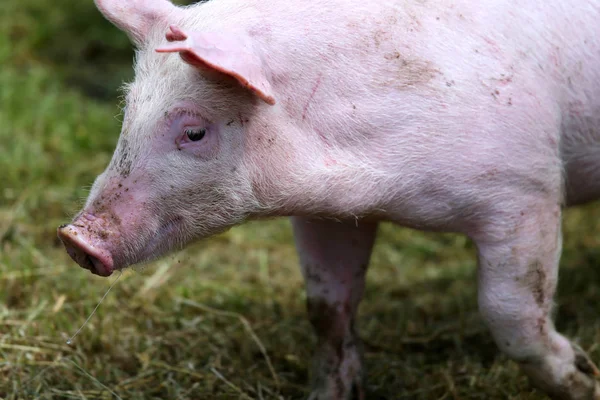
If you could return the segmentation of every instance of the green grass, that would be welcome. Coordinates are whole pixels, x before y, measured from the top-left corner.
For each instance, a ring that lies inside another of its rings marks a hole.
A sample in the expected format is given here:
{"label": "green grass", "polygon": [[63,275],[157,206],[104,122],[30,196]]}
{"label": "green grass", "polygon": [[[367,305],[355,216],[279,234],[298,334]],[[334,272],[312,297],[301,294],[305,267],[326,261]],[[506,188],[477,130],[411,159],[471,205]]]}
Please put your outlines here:
{"label": "green grass", "polygon": [[[79,328],[107,289],[111,281],[93,276],[72,263],[56,239],[55,229],[78,209],[88,186],[108,162],[119,133],[117,86],[131,75],[131,50],[126,38],[97,14],[91,0],[42,2],[34,0],[2,0],[0,10],[0,398],[7,399],[136,399],[305,399],[309,355],[315,341],[304,312],[305,296],[287,220],[249,223],[137,271],[126,271],[95,315],[70,347],[64,342]],[[477,314],[473,245],[461,236],[419,233],[384,224],[375,252],[358,323],[365,339],[370,399],[542,399],[504,356],[498,353]],[[558,302],[558,328],[578,339],[596,361],[600,360],[598,305],[600,301],[600,211],[596,205],[566,212],[565,245]]]}

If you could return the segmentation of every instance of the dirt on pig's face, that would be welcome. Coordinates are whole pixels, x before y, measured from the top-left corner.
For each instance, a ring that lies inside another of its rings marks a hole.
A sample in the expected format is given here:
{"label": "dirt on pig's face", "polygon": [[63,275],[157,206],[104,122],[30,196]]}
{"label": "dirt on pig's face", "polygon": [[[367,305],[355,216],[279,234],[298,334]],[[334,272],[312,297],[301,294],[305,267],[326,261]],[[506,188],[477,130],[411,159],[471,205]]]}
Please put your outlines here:
{"label": "dirt on pig's face", "polygon": [[191,240],[217,233],[242,221],[257,207],[243,154],[245,145],[244,126],[252,117],[252,99],[225,81],[208,80],[175,56],[168,57],[150,52],[141,52],[138,56],[135,81],[126,87],[126,102],[121,135],[109,166],[95,181],[84,208],[71,224],[59,229],[59,235],[73,258],[82,266],[97,274],[106,276],[116,269],[153,259],[171,250],[182,247]]}

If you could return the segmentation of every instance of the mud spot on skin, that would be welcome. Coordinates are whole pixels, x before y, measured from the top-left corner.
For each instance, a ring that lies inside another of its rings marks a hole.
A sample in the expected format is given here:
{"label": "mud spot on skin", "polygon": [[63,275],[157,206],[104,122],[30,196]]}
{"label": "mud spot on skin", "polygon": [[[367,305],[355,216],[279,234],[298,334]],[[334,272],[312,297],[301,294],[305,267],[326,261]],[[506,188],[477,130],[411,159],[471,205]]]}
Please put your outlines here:
{"label": "mud spot on skin", "polygon": [[121,219],[118,215],[113,212],[111,212],[109,216],[109,218],[112,223],[117,226],[121,225]]}
{"label": "mud spot on skin", "polygon": [[133,162],[132,161],[131,151],[129,141],[122,136],[118,146],[117,151],[113,159],[113,164],[111,165],[111,169],[115,169],[123,179],[127,178],[131,172]]}
{"label": "mud spot on skin", "polygon": [[329,302],[322,298],[314,297],[308,297],[307,302],[309,318],[319,338],[319,348],[315,354],[312,380],[313,394],[320,399],[363,399],[360,381],[361,379],[361,365],[353,362],[353,358],[347,358],[347,354],[359,351],[357,344],[357,340],[353,326],[354,321],[349,317],[350,303],[343,305],[339,302]]}
{"label": "mud spot on skin", "polygon": [[320,271],[318,266],[308,265],[307,264],[304,268],[306,277],[306,281],[311,283],[312,284],[316,283],[319,284],[323,282]]}
{"label": "mud spot on skin", "polygon": [[[390,62],[387,68],[390,74],[384,74],[385,78],[379,78],[378,84],[387,87],[392,87],[398,89],[406,89],[424,85],[429,82],[437,76],[441,75],[440,71],[431,61],[414,58],[407,58],[398,52],[392,52],[383,56]],[[395,78],[386,78],[391,75]]]}
{"label": "mud spot on skin", "polygon": [[259,25],[251,26],[247,33],[252,37],[263,37],[267,43],[271,41],[272,35],[272,30],[270,26],[261,24]]}
{"label": "mud spot on skin", "polygon": [[394,52],[392,53],[386,53],[384,56],[385,59],[390,60],[399,59],[400,57],[400,53],[398,52]]}
{"label": "mud spot on skin", "polygon": [[373,40],[375,44],[376,47],[379,48],[383,42],[391,40],[392,36],[390,31],[386,30],[380,30],[382,29],[375,31],[373,35]]}
{"label": "mud spot on skin", "polygon": [[540,336],[545,337],[547,336],[547,322],[545,317],[539,317],[536,324]]}
{"label": "mud spot on skin", "polygon": [[307,307],[309,319],[315,330],[320,340],[323,341],[334,349],[338,356],[342,357],[342,344],[344,336],[344,327],[340,320],[339,302],[330,303],[321,298],[309,298],[307,300]]}
{"label": "mud spot on skin", "polygon": [[547,274],[542,263],[538,260],[537,260],[529,264],[526,274],[520,279],[523,283],[531,292],[538,306],[543,309],[545,307],[546,299],[548,296],[547,290],[548,292]]}

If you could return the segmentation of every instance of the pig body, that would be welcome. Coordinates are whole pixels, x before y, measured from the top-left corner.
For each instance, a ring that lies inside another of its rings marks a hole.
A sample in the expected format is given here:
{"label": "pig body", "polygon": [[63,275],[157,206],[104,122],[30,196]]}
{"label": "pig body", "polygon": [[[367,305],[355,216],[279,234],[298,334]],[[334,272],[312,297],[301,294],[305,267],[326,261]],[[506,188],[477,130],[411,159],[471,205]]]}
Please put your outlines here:
{"label": "pig body", "polygon": [[291,216],[308,294],[308,312],[319,339],[311,399],[364,399],[363,375],[359,343],[353,321],[363,290],[366,270],[379,221],[391,221],[414,228],[465,233],[478,248],[480,310],[500,349],[521,365],[534,384],[556,399],[600,399],[600,389],[593,376],[599,372],[582,350],[556,331],[550,316],[561,248],[560,220],[562,208],[600,198],[600,1],[588,0],[570,4],[558,1],[413,1],[317,0],[301,1],[216,0],[182,9],[161,0],[96,0],[100,10],[139,46],[135,81],[129,85],[123,129],[113,160],[92,188],[87,204],[71,225],[59,228],[59,234],[74,260],[99,275],[157,257],[192,240],[209,236],[249,219],[270,216]]}

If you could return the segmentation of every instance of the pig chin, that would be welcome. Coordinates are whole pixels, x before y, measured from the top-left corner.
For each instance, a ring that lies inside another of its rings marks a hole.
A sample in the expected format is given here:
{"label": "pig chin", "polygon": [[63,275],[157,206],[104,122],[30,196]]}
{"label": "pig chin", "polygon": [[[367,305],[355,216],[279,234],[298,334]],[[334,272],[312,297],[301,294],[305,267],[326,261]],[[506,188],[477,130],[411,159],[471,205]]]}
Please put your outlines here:
{"label": "pig chin", "polygon": [[149,238],[145,243],[143,247],[138,254],[137,261],[128,263],[130,265],[136,263],[153,260],[167,253],[177,247],[182,247],[185,241],[182,234],[183,228],[183,217],[176,217],[168,220],[162,224],[160,226]]}
{"label": "pig chin", "polygon": [[[170,218],[163,222],[153,221],[146,221],[142,224],[134,224],[130,223],[115,225],[110,219],[84,212],[71,223],[58,228],[58,235],[71,258],[82,267],[99,276],[110,276],[115,270],[119,270],[135,264],[157,258],[167,252],[181,242],[180,236],[182,231],[183,219],[179,217]],[[127,231],[123,228],[127,226]]]}

